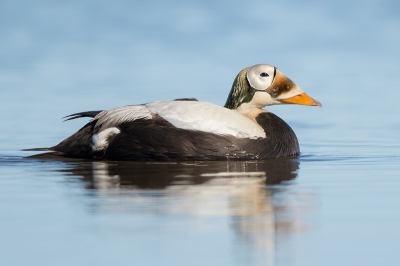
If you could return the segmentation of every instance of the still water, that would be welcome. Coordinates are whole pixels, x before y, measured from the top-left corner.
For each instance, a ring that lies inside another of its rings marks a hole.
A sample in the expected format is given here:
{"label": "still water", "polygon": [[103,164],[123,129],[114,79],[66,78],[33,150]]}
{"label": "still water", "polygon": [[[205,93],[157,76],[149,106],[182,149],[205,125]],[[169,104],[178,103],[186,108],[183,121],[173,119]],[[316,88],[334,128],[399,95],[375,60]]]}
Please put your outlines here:
{"label": "still water", "polygon": [[[0,168],[0,265],[301,265],[400,265],[400,104],[399,76],[400,62],[400,3],[394,0],[348,1],[213,1],[77,1],[38,1],[15,0],[0,2]],[[235,76],[242,68],[259,63],[274,64],[311,96],[323,104],[322,108],[295,106],[277,106],[266,108],[285,120],[297,134],[301,150],[300,157],[246,162],[189,162],[155,163],[78,160],[24,152],[20,149],[53,146],[88,122],[84,118],[63,123],[60,118],[76,112],[107,109],[124,105],[188,97],[223,105]]]}
{"label": "still water", "polygon": [[399,260],[398,250],[400,231],[399,162],[400,154],[385,157],[369,155],[357,157],[325,157],[306,154],[296,158],[287,158],[259,161],[233,162],[172,162],[168,163],[95,161],[62,158],[45,155],[26,158],[18,156],[0,156],[1,178],[0,195],[2,260],[8,265],[24,265],[34,261],[36,265],[75,265],[92,264],[105,265],[118,263],[124,265],[206,265],[372,265],[376,264],[395,265]]}

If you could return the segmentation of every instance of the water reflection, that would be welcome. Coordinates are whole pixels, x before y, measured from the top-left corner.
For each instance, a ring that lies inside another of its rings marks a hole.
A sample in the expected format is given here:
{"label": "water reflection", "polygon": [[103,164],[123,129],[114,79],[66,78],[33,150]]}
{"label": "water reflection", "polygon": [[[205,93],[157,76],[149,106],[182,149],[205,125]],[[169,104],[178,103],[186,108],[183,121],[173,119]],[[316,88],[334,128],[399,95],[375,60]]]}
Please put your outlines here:
{"label": "water reflection", "polygon": [[182,217],[228,217],[229,225],[242,244],[254,246],[270,254],[274,254],[279,237],[288,233],[295,233],[303,230],[302,221],[302,214],[307,208],[300,204],[306,196],[290,190],[291,184],[287,182],[296,178],[299,168],[299,160],[283,158],[271,160],[240,162],[183,162],[161,163],[129,162],[68,160],[68,167],[58,170],[69,176],[77,176],[84,183],[90,194],[100,200],[91,200],[88,204],[90,211],[112,215],[124,213],[139,215],[156,215]]}
{"label": "water reflection", "polygon": [[296,159],[281,158],[272,160],[243,162],[239,161],[205,162],[129,162],[97,161],[91,162],[87,161],[83,161],[77,164],[70,170],[72,174],[82,176],[84,180],[92,183],[88,188],[99,189],[103,188],[154,189],[165,189],[174,185],[200,185],[216,179],[227,180],[241,178],[263,180],[260,184],[265,185],[279,184],[296,178],[299,167],[299,161]]}

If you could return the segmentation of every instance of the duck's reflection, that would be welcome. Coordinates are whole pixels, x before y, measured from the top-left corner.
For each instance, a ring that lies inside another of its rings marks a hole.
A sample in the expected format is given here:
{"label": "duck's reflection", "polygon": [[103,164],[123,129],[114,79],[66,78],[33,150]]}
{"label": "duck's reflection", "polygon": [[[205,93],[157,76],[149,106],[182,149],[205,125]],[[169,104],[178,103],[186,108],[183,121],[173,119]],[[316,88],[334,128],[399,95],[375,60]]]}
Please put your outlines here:
{"label": "duck's reflection", "polygon": [[[220,179],[227,180],[240,178],[251,179],[257,176],[257,180],[263,179],[263,188],[267,185],[279,184],[296,178],[299,167],[299,161],[295,159],[280,158],[272,160],[240,162],[241,161],[205,162],[182,163],[170,162],[163,163],[149,162],[120,162],[98,161],[90,162],[84,161],[71,169],[73,174],[83,176],[83,180],[91,182],[90,188],[98,189],[101,188],[109,188],[166,189],[174,185],[198,185],[206,183],[211,180]],[[118,179],[120,183],[116,183]]]}
{"label": "duck's reflection", "polygon": [[239,237],[240,243],[254,245],[263,250],[273,254],[280,235],[302,231],[302,214],[307,208],[304,204],[304,196],[307,202],[307,196],[291,190],[291,182],[285,182],[296,178],[300,162],[296,159],[281,158],[271,160],[242,162],[238,161],[221,162],[163,163],[91,161],[81,161],[70,164],[69,175],[78,176],[86,183],[86,187],[97,197],[111,199],[106,201],[92,201],[90,208],[98,212],[148,214],[204,216],[222,216],[229,217],[230,225]]}

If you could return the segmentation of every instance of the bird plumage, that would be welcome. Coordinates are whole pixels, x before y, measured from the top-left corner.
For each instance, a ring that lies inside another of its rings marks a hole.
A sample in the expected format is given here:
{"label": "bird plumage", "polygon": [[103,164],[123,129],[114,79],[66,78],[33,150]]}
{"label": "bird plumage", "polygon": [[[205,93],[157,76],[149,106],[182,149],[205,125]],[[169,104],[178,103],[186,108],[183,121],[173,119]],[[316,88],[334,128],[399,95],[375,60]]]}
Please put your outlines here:
{"label": "bird plumage", "polygon": [[270,65],[256,65],[244,69],[236,77],[226,103],[224,107],[190,98],[179,99],[172,101],[161,101],[138,105],[130,105],[103,111],[92,111],[73,114],[65,118],[69,120],[84,117],[92,117],[92,120],[71,136],[57,145],[47,149],[55,154],[71,157],[119,160],[217,160],[236,159],[243,160],[273,158],[283,156],[295,155],[299,153],[299,146],[297,138],[292,129],[282,119],[271,113],[260,108],[266,105],[288,103],[295,103],[309,105],[320,105],[320,103],[309,97],[301,89],[274,67]]}

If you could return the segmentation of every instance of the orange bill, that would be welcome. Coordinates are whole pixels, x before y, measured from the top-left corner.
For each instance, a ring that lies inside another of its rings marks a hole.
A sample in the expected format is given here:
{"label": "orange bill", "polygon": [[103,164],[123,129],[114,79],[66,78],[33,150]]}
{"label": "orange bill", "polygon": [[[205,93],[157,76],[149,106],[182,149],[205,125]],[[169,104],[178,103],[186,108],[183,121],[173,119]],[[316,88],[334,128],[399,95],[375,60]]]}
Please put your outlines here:
{"label": "orange bill", "polygon": [[322,104],[318,101],[312,98],[305,93],[300,93],[302,94],[299,94],[289,98],[280,100],[279,101],[283,103],[294,104],[305,105],[314,106],[318,106],[322,107]]}

